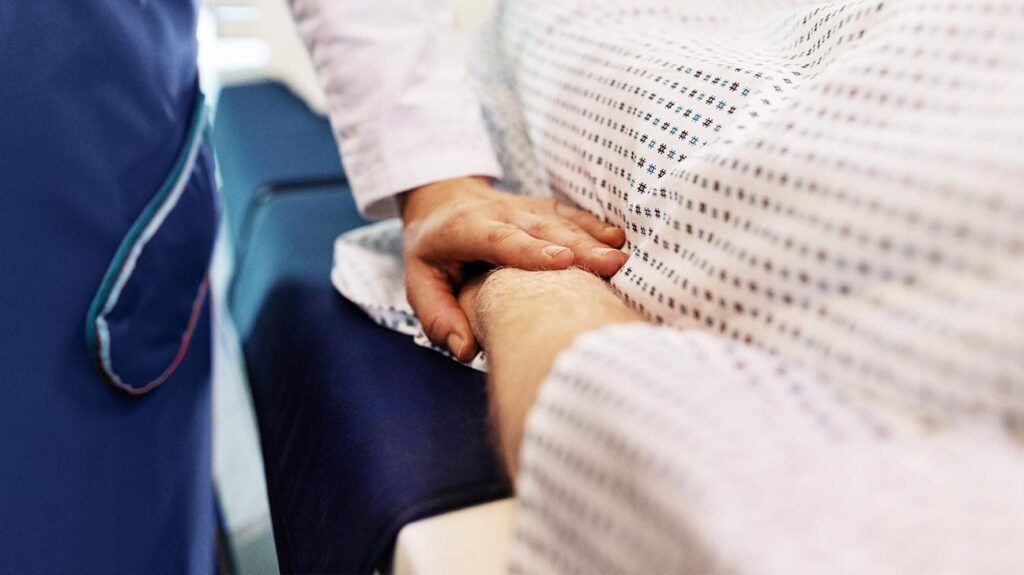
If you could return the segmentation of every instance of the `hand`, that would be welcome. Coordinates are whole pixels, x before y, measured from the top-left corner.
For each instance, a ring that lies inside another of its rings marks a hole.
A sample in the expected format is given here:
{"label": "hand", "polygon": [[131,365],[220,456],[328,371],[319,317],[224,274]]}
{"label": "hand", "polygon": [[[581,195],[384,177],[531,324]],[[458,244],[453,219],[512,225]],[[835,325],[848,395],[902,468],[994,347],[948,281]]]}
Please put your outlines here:
{"label": "hand", "polygon": [[553,270],[579,266],[603,277],[612,276],[628,258],[619,248],[625,243],[625,233],[620,229],[602,222],[593,215],[546,198],[522,197],[494,190],[486,179],[467,177],[433,183],[408,192],[399,200],[404,227],[404,249],[407,294],[410,304],[419,317],[427,336],[437,345],[445,346],[461,361],[469,361],[476,352],[477,344],[467,319],[453,294],[464,281],[464,265],[479,262],[530,270]]}

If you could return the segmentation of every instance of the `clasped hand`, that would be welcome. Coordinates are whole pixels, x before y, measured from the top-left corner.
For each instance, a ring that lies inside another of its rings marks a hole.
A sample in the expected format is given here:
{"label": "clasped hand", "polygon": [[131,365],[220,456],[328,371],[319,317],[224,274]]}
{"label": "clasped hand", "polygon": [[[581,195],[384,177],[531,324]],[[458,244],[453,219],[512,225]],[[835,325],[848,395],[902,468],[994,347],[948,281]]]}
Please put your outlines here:
{"label": "clasped hand", "polygon": [[485,178],[466,177],[438,182],[407,192],[399,199],[404,226],[404,250],[407,296],[431,342],[448,348],[460,361],[469,361],[475,354],[478,346],[467,318],[456,299],[456,293],[466,278],[466,265],[478,262],[530,270],[555,270],[578,266],[605,278],[612,275],[626,262],[627,256],[619,250],[626,240],[621,229],[603,222],[591,214],[550,199],[519,196],[495,190]]}

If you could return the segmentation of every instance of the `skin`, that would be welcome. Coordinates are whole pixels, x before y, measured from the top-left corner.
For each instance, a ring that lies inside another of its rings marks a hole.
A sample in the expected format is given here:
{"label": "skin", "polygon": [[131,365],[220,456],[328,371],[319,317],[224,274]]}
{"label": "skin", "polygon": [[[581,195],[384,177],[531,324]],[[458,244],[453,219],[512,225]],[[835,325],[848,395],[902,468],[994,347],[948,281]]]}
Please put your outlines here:
{"label": "skin", "polygon": [[471,280],[459,294],[459,303],[465,311],[477,339],[488,353],[489,370],[488,379],[491,420],[505,467],[511,479],[516,477],[526,418],[541,386],[559,353],[566,349],[582,333],[614,324],[643,321],[642,317],[630,307],[599,277],[577,268],[552,271],[527,271],[511,268],[499,268],[486,275]]}
{"label": "skin", "polygon": [[404,251],[408,299],[432,342],[448,348],[459,360],[468,361],[476,354],[478,343],[466,314],[456,300],[456,293],[470,274],[466,268],[480,262],[528,270],[562,270],[577,266],[603,277],[611,277],[628,258],[619,250],[626,240],[622,229],[607,224],[590,214],[546,198],[529,198],[496,191],[487,178],[467,177],[437,182],[407,192],[398,200],[404,226]]}

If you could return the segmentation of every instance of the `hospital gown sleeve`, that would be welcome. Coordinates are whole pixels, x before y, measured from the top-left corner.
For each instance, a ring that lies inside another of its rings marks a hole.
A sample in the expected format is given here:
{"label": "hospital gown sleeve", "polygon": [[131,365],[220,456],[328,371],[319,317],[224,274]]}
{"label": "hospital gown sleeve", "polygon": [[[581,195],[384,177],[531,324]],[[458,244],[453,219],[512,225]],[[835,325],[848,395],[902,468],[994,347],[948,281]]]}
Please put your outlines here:
{"label": "hospital gown sleeve", "polygon": [[1024,463],[1019,445],[998,424],[935,428],[843,392],[811,371],[754,348],[706,333],[641,324],[613,326],[583,335],[556,360],[528,420],[517,487],[517,526],[510,567],[512,573],[756,573],[760,574],[1011,573],[1024,566],[1024,548],[1016,539],[1024,526],[1024,498],[1009,496],[1024,485]]}
{"label": "hospital gown sleeve", "polygon": [[395,195],[421,185],[445,179],[472,175],[500,177],[501,173],[482,119],[479,102],[468,80],[465,53],[450,12],[442,0],[289,0],[298,28],[309,51],[327,98],[329,115],[351,187],[360,211],[369,218],[383,218],[396,215]]}

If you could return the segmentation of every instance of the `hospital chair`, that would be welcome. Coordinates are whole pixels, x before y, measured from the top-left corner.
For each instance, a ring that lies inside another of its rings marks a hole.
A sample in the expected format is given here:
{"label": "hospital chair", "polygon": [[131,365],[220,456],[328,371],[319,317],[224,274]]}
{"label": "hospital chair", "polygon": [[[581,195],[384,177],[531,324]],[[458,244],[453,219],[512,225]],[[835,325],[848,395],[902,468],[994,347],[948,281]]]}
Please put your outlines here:
{"label": "hospital chair", "polygon": [[509,493],[491,449],[486,420],[486,401],[482,375],[379,326],[335,292],[329,280],[334,237],[365,222],[356,212],[327,122],[281,84],[269,81],[230,86],[221,91],[212,134],[220,167],[235,270],[228,294],[229,307],[239,335],[258,423],[279,564],[282,572],[367,572],[378,570],[417,574],[500,571],[512,521],[509,502],[473,507],[505,498]]}

